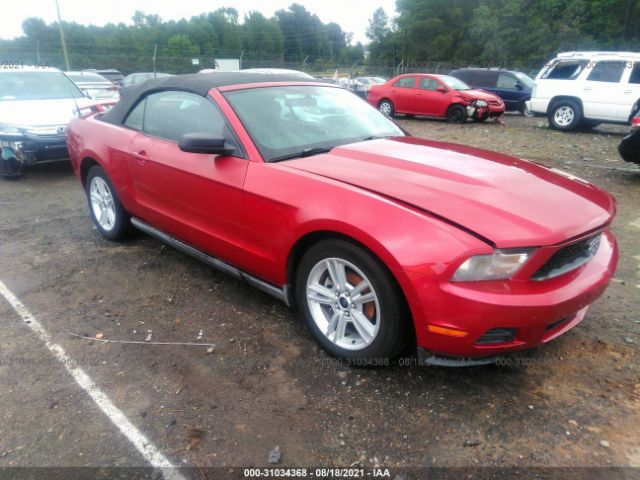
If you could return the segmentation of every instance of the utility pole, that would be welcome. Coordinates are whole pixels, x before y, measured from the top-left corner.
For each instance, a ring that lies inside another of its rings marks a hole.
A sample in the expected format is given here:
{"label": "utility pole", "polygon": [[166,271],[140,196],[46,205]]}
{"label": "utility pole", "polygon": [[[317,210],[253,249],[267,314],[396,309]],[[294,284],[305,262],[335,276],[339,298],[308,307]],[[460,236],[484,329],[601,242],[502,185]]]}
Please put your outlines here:
{"label": "utility pole", "polygon": [[156,71],[156,58],[158,43],[157,45],[157,41],[155,44],[153,56],[152,62],[153,60],[153,68],[154,78],[157,78]]}
{"label": "utility pole", "polygon": [[61,18],[58,0],[55,0],[58,20],[59,24],[60,36],[63,52],[66,68],[67,72],[70,70],[70,66],[65,37],[64,35],[64,31]]}

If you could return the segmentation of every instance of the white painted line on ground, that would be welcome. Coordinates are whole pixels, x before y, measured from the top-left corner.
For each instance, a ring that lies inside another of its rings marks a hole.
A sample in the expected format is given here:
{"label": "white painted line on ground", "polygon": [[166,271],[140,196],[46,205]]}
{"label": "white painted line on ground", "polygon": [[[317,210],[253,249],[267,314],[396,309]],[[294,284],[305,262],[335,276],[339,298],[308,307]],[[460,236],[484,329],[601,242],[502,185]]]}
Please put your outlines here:
{"label": "white painted line on ground", "polygon": [[172,463],[145,437],[111,401],[107,396],[83,370],[75,365],[74,361],[68,356],[60,345],[54,343],[49,333],[12,292],[8,288],[0,279],[0,293],[7,301],[26,324],[40,339],[52,353],[63,365],[79,386],[84,389],[102,411],[120,431],[134,446],[151,466],[160,469],[168,469],[163,471],[164,478],[175,480],[185,480]]}

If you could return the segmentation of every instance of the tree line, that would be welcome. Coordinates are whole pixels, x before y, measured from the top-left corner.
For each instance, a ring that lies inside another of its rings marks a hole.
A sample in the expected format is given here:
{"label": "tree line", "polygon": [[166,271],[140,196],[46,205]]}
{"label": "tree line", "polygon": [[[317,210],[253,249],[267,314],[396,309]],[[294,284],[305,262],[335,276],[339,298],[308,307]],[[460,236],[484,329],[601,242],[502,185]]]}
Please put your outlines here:
{"label": "tree line", "polygon": [[[318,71],[344,66],[391,68],[395,71],[408,68],[430,70],[434,65],[457,66],[472,65],[495,66],[540,66],[557,52],[565,50],[640,50],[640,0],[396,0],[396,10],[391,16],[381,9],[371,12],[367,31],[368,45],[353,42],[352,35],[336,23],[324,23],[304,6],[295,3],[268,18],[257,11],[250,12],[241,19],[236,8],[222,8],[187,19],[164,21],[157,15],[135,12],[132,24],[82,25],[72,22],[63,23],[72,68],[117,68],[124,72],[152,70],[155,53],[157,70],[176,74],[213,66],[213,58],[243,58],[243,66],[281,66]],[[23,21],[24,35],[12,40],[0,40],[0,55],[3,59],[64,66],[58,23],[46,24],[42,19],[33,17]],[[191,58],[200,58],[200,66],[193,66]]]}
{"label": "tree line", "polygon": [[366,36],[372,41],[368,46],[371,61],[399,63],[434,62],[447,62],[458,65],[511,66],[519,65],[540,66],[559,51],[583,50],[640,50],[640,2],[632,0],[396,0],[396,18],[391,18],[381,9],[374,11]]}
{"label": "tree line", "polygon": [[[294,3],[287,9],[278,10],[271,19],[256,11],[249,12],[241,21],[238,11],[233,8],[222,8],[187,19],[164,21],[157,15],[137,11],[132,18],[134,24],[81,25],[74,22],[63,22],[64,31],[71,68],[117,68],[124,72],[148,70],[152,68],[154,52],[159,70],[165,69],[171,73],[181,73],[194,70],[191,60],[197,57],[201,62],[198,68],[212,68],[214,58],[238,58],[242,55],[244,61],[264,64],[289,62],[299,65],[326,65],[351,64],[364,61],[364,46],[360,43],[352,44],[352,34],[344,31],[337,23],[324,23],[302,5]],[[0,54],[3,58],[41,64],[64,66],[61,41],[58,23],[46,24],[42,19],[33,17],[22,22],[24,36],[11,40],[0,40]]]}

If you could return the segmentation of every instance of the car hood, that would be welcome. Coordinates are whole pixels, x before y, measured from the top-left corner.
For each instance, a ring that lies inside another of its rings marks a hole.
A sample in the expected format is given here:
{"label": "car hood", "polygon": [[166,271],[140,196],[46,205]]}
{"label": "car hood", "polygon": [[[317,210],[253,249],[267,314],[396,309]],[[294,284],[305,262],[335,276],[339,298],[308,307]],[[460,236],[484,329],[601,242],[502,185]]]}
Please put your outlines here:
{"label": "car hood", "polygon": [[287,161],[288,167],[319,175],[355,186],[412,206],[425,211],[472,232],[500,248],[545,246],[557,244],[594,230],[608,223],[615,213],[615,202],[609,194],[584,181],[520,159],[497,153],[454,144],[422,140],[412,137],[399,137],[394,139],[374,140],[334,148],[329,154]]}
{"label": "car hood", "polygon": [[94,103],[90,99],[84,98],[76,99],[21,100],[8,100],[0,101],[0,123],[21,127],[38,127],[56,125],[66,125],[73,116],[77,106],[82,107]]}
{"label": "car hood", "polygon": [[474,100],[483,100],[487,101],[494,100],[501,100],[499,96],[490,92],[478,89],[467,90],[457,92],[464,97],[467,97]]}

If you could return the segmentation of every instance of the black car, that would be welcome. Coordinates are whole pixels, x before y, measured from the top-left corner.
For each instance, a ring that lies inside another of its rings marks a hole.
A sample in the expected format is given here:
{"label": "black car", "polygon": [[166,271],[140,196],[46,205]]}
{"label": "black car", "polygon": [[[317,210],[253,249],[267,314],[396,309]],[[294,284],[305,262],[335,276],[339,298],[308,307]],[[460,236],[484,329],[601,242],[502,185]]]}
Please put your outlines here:
{"label": "black car", "polygon": [[625,161],[640,164],[640,102],[637,102],[634,106],[631,116],[631,130],[628,135],[624,137],[618,148],[618,150],[621,156]]}
{"label": "black car", "polygon": [[493,93],[501,97],[504,102],[507,111],[518,111],[523,114],[530,115],[525,102],[530,100],[533,86],[535,81],[522,72],[503,70],[499,69],[473,68],[466,68],[453,71],[449,74],[463,81],[474,88],[482,89]]}

